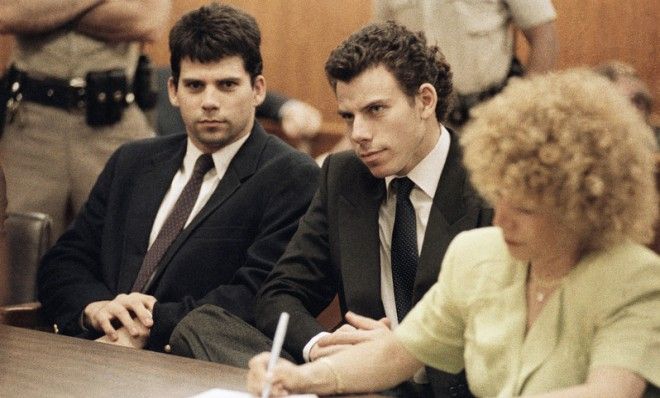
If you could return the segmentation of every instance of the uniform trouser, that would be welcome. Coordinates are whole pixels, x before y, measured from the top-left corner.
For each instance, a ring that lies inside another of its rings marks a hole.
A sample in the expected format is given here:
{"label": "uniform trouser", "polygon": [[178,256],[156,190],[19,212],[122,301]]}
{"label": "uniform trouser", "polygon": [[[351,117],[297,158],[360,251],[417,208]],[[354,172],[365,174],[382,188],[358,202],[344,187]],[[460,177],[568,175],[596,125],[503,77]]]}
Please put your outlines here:
{"label": "uniform trouser", "polygon": [[46,213],[52,217],[53,223],[51,244],[59,237],[85,202],[97,178],[111,154],[122,144],[132,140],[154,136],[153,129],[149,126],[143,113],[134,105],[124,110],[122,120],[110,126],[91,127],[86,124],[84,112],[70,111],[23,101],[11,122],[6,124],[0,143],[0,156],[7,180],[8,211]]}
{"label": "uniform trouser", "polygon": [[[207,304],[192,311],[182,319],[172,332],[169,343],[173,354],[239,367],[247,369],[249,360],[255,355],[265,351],[270,351],[272,346],[272,340],[251,325],[220,307]],[[291,355],[282,350],[281,356],[295,363]]]}

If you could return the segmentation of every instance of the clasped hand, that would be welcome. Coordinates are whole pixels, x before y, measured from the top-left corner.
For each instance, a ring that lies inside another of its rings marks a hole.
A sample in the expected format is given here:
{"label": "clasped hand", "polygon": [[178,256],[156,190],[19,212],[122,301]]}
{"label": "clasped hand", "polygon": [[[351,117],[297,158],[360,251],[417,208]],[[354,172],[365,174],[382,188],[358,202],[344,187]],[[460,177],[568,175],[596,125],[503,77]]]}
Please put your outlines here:
{"label": "clasped hand", "polygon": [[[83,311],[83,321],[86,327],[92,328],[105,334],[99,341],[127,345],[122,343],[126,339],[130,340],[135,339],[144,344],[149,335],[150,329],[153,325],[153,320],[152,316],[153,308],[157,300],[152,296],[139,293],[119,294],[112,300],[99,301],[88,304]],[[135,340],[129,344],[135,347]],[[115,328],[115,324],[121,324],[119,328]]]}
{"label": "clasped hand", "polygon": [[390,322],[386,317],[378,320],[358,315],[350,311],[346,313],[345,318],[347,322],[331,334],[320,338],[310,350],[310,360],[314,361],[319,358],[333,354],[354,345],[379,338],[390,331]]}

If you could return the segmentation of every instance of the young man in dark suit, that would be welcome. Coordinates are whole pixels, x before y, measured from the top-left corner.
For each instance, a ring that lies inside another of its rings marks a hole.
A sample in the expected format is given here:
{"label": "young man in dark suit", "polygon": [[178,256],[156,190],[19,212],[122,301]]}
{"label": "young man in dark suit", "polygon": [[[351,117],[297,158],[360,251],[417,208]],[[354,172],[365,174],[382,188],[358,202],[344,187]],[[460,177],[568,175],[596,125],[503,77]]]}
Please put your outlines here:
{"label": "young man in dark suit", "polygon": [[255,118],[255,107],[263,101],[266,88],[260,52],[260,32],[254,18],[230,6],[211,4],[182,16],[170,33],[172,78],[168,82],[170,101],[181,110],[187,134],[140,141],[122,146],[110,159],[75,222],[43,259],[38,278],[39,298],[55,329],[70,335],[86,335],[105,342],[141,348],[169,351],[167,342],[174,327],[188,312],[203,304],[212,303],[248,323],[254,323],[254,305],[256,293],[291,238],[317,187],[318,168],[310,158],[294,150],[276,137],[266,134]]}
{"label": "young man in dark suit", "polygon": [[[326,64],[326,72],[337,97],[339,113],[345,121],[354,150],[329,156],[323,165],[319,189],[287,249],[259,293],[257,305],[257,327],[267,336],[273,336],[280,312],[290,313],[289,327],[284,346],[286,352],[299,361],[313,361],[350,345],[378,337],[386,327],[394,327],[437,279],[441,262],[448,244],[459,232],[490,224],[492,215],[472,189],[462,164],[457,136],[442,125],[452,86],[449,66],[436,46],[427,46],[424,36],[393,23],[369,25],[350,37],[332,52]],[[225,347],[240,344],[222,335],[228,327],[221,314],[201,308],[184,319],[173,335],[176,348],[186,354],[212,360],[227,361],[222,355]],[[335,294],[339,296],[340,307],[347,323],[331,333],[326,333],[315,317],[331,302]],[[460,377],[442,376],[434,371],[428,373],[438,395],[451,387],[453,392],[462,393],[466,388]],[[268,348],[267,341],[255,336],[243,349],[253,352]],[[240,335],[247,336],[251,329],[244,324]],[[428,388],[414,385],[415,389],[430,392]]]}

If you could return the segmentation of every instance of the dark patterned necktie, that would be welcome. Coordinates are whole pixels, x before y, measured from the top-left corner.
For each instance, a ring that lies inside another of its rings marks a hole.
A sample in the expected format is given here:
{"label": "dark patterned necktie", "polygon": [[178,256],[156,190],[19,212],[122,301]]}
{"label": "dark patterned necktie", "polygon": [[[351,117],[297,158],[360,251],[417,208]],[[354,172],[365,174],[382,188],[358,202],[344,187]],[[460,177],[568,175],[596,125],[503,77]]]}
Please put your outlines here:
{"label": "dark patterned necktie", "polygon": [[415,210],[410,199],[410,193],[415,185],[408,177],[396,178],[392,183],[396,191],[397,201],[391,248],[391,265],[396,308],[398,321],[402,320],[411,308],[412,304],[412,296],[418,261],[417,238]]}
{"label": "dark patterned necktie", "polygon": [[145,255],[141,268],[131,290],[134,292],[140,292],[144,290],[163,256],[172,243],[181,232],[197,200],[203,179],[205,174],[215,166],[211,154],[204,154],[199,156],[195,164],[192,175],[183,190],[176,202],[170,214],[161,228],[155,240]]}

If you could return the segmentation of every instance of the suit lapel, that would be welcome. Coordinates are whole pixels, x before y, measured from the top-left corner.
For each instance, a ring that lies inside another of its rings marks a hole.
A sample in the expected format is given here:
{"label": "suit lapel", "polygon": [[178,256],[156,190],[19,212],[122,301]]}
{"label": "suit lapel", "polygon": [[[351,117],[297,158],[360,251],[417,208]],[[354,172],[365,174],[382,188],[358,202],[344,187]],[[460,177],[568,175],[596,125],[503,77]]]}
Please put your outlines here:
{"label": "suit lapel", "polygon": [[156,216],[164,196],[170,187],[173,178],[182,163],[186,148],[186,141],[185,136],[181,136],[181,142],[177,145],[168,148],[155,154],[144,169],[139,171],[136,177],[133,190],[126,200],[127,210],[126,214],[127,220],[124,241],[124,257],[119,271],[118,286],[118,292],[124,292],[129,291],[138,273],[147,250],[149,237]]}
{"label": "suit lapel", "polygon": [[[191,222],[180,234],[171,245],[166,252],[160,262],[155,275],[150,284],[152,286],[162,275],[166,270],[168,265],[181,247],[200,224],[230,197],[240,186],[243,181],[255,173],[259,164],[260,156],[267,141],[268,137],[260,125],[256,121],[249,137],[231,161],[225,174],[213,193],[209,200]],[[145,290],[150,290],[149,285]]]}
{"label": "suit lapel", "polygon": [[353,173],[346,173],[341,176],[345,180],[338,183],[344,188],[339,199],[339,214],[338,227],[345,233],[340,233],[341,271],[344,283],[353,285],[353,288],[344,289],[346,293],[346,304],[349,309],[363,315],[378,319],[384,316],[384,311],[380,291],[380,247],[378,217],[378,212],[385,193],[385,187],[384,180],[373,178],[368,169],[360,164],[357,176]]}
{"label": "suit lapel", "polygon": [[437,279],[441,263],[448,244],[458,231],[464,229],[463,223],[458,223],[467,213],[466,202],[467,175],[462,165],[460,148],[454,133],[450,133],[451,141],[446,161],[435,193],[422,247],[413,295],[413,302],[417,302]]}

